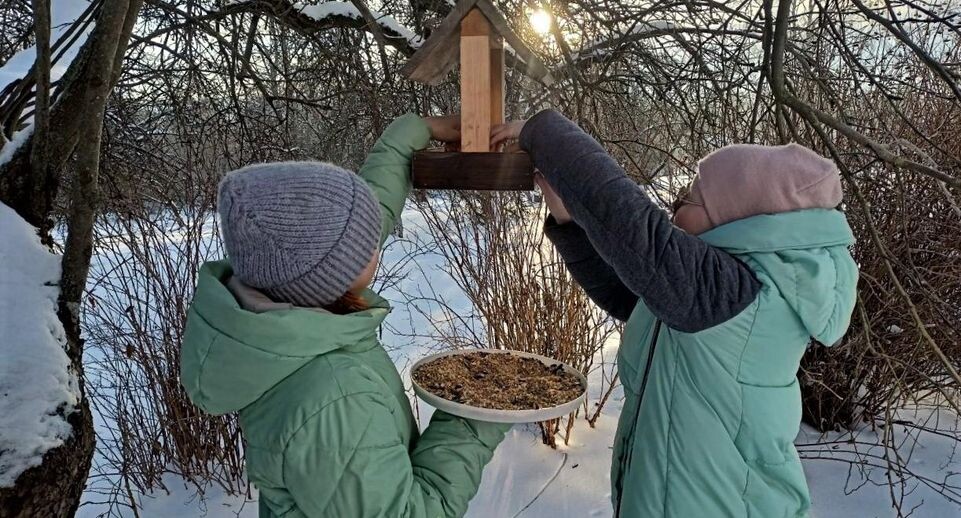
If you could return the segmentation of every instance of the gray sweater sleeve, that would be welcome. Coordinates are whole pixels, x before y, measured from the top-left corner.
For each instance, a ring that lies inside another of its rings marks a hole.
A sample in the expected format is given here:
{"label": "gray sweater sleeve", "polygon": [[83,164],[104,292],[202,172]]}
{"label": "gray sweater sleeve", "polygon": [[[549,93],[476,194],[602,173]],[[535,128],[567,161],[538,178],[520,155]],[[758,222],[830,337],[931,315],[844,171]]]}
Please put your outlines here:
{"label": "gray sweater sleeve", "polygon": [[557,248],[573,278],[585,291],[590,298],[602,309],[618,320],[624,321],[628,319],[639,299],[638,295],[627,288],[610,265],[603,260],[590,242],[585,232],[575,223],[558,224],[552,216],[547,219],[544,228],[545,234]]}
{"label": "gray sweater sleeve", "polygon": [[604,263],[608,264],[628,289],[639,296],[656,317],[672,328],[685,332],[697,332],[721,323],[738,314],[755,299],[760,289],[760,284],[749,267],[731,255],[675,227],[665,212],[655,205],[601,146],[575,124],[556,111],[546,110],[531,118],[526,124],[520,136],[520,146],[530,154],[534,163],[563,201],[574,221],[584,232]]}

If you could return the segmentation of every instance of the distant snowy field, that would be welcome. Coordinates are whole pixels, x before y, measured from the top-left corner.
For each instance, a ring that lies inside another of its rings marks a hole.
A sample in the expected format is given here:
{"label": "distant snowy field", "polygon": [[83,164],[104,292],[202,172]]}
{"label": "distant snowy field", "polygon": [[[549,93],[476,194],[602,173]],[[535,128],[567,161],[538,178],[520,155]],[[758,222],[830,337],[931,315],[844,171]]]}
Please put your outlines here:
{"label": "distant snowy field", "polygon": [[[526,518],[611,517],[609,471],[614,433],[623,398],[618,388],[608,402],[594,430],[581,421],[575,427],[571,444],[554,451],[540,443],[539,432],[533,427],[515,426],[501,445],[485,471],[481,488],[472,502],[467,516],[474,518]],[[815,518],[884,517],[895,516],[883,469],[847,462],[855,450],[864,455],[881,454],[876,434],[863,430],[854,441],[849,435],[831,434],[825,437],[805,428],[796,440],[804,456],[816,450],[818,458],[804,460],[813,500]],[[439,269],[441,263],[437,255],[419,255],[416,266],[408,265],[398,284],[382,293],[396,305],[388,320],[384,341],[409,386],[408,366],[428,351],[431,345],[410,337],[413,330],[426,325],[425,315],[433,314],[430,307],[410,310],[399,293],[412,291],[419,286],[429,285],[433,292],[441,294],[460,311],[469,305],[447,275]],[[139,517],[168,517],[253,518],[258,515],[255,489],[250,499],[227,495],[213,487],[201,498],[171,475],[164,482],[171,491],[141,496]],[[961,458],[954,457],[954,442],[938,434],[911,432],[918,438],[910,463],[913,472],[938,484],[947,481],[956,485],[961,474]],[[920,505],[911,516],[936,518],[961,516],[961,509],[925,485],[910,485],[902,507],[907,510]],[[404,212],[404,230],[407,237],[422,235],[422,217],[410,208]],[[384,266],[400,263],[410,247],[401,239],[386,248]],[[93,493],[88,493],[78,517],[93,518],[106,511]],[[958,417],[941,414],[939,424],[942,429],[958,426]],[[431,409],[421,402],[417,406],[421,422],[427,424]],[[618,345],[616,338],[605,347],[604,356],[612,359]],[[921,411],[916,415],[902,415],[904,419],[916,422],[931,415]],[[599,367],[590,376],[595,391],[602,373]],[[904,437],[909,429],[900,426],[895,432]]]}

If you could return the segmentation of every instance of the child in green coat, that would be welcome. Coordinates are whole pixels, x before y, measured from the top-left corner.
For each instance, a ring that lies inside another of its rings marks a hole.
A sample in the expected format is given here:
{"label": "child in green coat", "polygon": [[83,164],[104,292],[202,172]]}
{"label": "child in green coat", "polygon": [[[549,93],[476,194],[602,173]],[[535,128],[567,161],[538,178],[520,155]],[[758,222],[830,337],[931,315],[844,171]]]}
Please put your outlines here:
{"label": "child in green coat", "polygon": [[188,315],[181,360],[181,381],[195,405],[212,414],[238,412],[245,440],[248,477],[259,490],[260,516],[353,518],[376,517],[462,517],[478,487],[483,470],[509,426],[471,421],[436,411],[423,435],[418,432],[399,373],[379,342],[376,333],[390,309],[386,301],[367,288],[376,267],[380,248],[396,223],[410,189],[409,174],[412,154],[431,140],[458,141],[457,118],[424,118],[407,114],[394,121],[378,140],[358,175],[326,163],[296,162],[252,165],[226,175],[219,189],[219,210],[228,260],[208,263],[201,268],[196,294]]}

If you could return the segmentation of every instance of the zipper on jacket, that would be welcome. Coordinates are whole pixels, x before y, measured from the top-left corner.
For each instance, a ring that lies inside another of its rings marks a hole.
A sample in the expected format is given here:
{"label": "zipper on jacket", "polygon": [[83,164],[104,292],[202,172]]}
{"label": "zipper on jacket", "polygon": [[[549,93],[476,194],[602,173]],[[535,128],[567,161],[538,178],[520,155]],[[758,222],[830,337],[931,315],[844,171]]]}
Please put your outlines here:
{"label": "zipper on jacket", "polygon": [[621,503],[623,499],[623,484],[626,472],[630,466],[633,450],[633,446],[639,415],[639,411],[646,389],[662,322],[658,319],[655,324],[652,341],[650,343],[646,364],[636,403],[633,408],[633,420],[630,432],[624,440],[625,443],[622,449],[621,459],[619,459],[619,470],[617,484],[617,498],[615,509],[614,518],[620,518],[620,513]]}

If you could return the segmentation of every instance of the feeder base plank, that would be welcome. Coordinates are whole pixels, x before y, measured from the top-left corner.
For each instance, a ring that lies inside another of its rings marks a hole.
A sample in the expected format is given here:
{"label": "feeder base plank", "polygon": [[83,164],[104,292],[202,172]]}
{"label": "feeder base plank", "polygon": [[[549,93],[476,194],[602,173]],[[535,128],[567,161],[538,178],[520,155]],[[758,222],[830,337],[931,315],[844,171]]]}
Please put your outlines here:
{"label": "feeder base plank", "polygon": [[419,151],[414,154],[412,165],[412,186],[417,189],[488,190],[495,191],[534,190],[533,165],[528,153],[478,152],[453,152]]}

